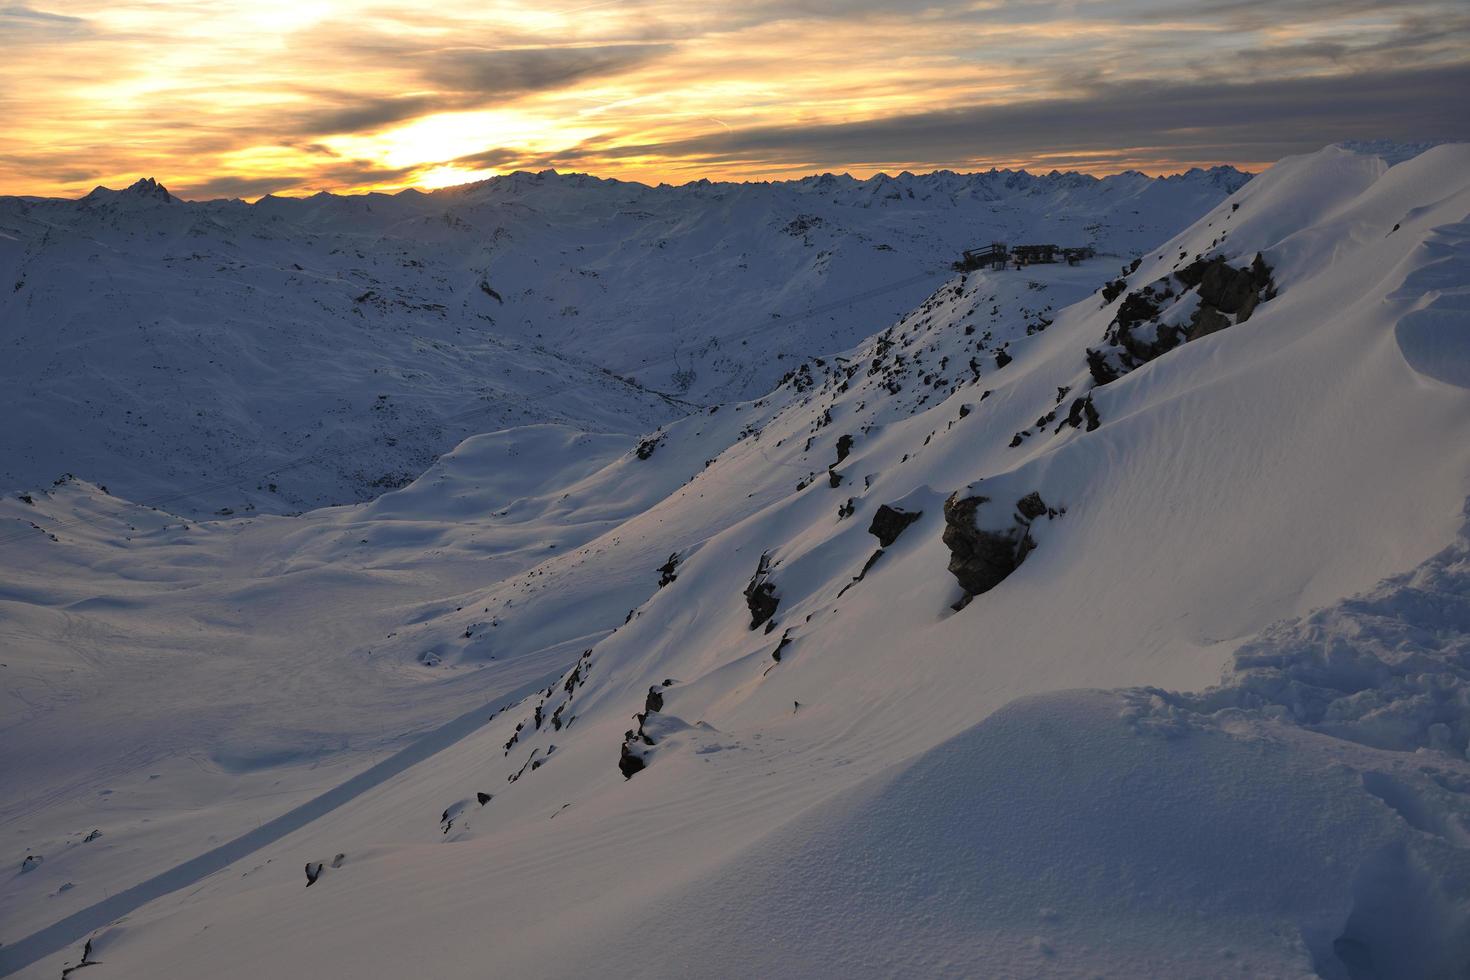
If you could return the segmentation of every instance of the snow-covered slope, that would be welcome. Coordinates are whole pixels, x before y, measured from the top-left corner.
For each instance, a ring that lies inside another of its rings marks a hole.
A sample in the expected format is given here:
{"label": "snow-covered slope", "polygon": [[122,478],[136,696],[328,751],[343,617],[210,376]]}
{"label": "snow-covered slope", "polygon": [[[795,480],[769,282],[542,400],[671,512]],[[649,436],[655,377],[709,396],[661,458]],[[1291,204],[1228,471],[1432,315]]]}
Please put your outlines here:
{"label": "snow-covered slope", "polygon": [[[1469,147],[1455,144],[1402,161],[1336,148],[1281,162],[1119,275],[1116,261],[957,276],[889,328],[845,350],[792,362],[771,393],[678,418],[629,448],[562,428],[472,438],[413,484],[368,505],[195,524],[70,482],[0,506],[13,538],[0,585],[8,662],[0,676],[24,713],[0,734],[0,765],[23,789],[0,813],[10,851],[43,858],[0,889],[0,967],[41,976],[86,957],[116,976],[449,975],[1457,976],[1470,951],[1470,631],[1465,499],[1470,494]],[[504,472],[507,458],[530,460],[536,479]]]}
{"label": "snow-covered slope", "polygon": [[35,489],[69,471],[126,496],[197,516],[223,509],[277,513],[367,499],[406,483],[469,434],[530,423],[567,424],[587,432],[637,434],[706,403],[763,395],[797,359],[849,346],[886,325],[943,281],[960,250],[996,238],[1093,245],[1128,258],[1182,228],[1247,180],[1223,167],[1171,177],[937,173],[860,181],[829,175],[796,182],[655,187],[569,175],[519,173],[441,192],[187,204],[148,179],[125,191],[97,190],[78,202],[0,198],[0,387],[8,423],[0,432],[0,489]]}

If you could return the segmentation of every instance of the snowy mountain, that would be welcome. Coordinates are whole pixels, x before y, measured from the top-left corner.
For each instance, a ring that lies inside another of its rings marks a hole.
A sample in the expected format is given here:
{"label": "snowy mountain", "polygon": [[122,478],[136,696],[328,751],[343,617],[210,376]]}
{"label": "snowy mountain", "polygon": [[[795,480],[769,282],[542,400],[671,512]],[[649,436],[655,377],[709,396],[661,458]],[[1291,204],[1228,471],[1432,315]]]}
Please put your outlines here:
{"label": "snowy mountain", "polygon": [[0,502],[0,593],[7,701],[0,764],[18,790],[0,805],[0,831],[16,868],[0,890],[0,971],[40,977],[96,962],[99,976],[1117,976],[1442,977],[1462,975],[1470,947],[1470,145],[1442,145],[1412,156],[1336,147],[1279,163],[1135,258],[954,275],[877,333],[781,362],[771,390],[684,413],[637,438],[590,434],[573,418],[471,436],[405,487],[359,505],[197,522],[73,479]]}
{"label": "snowy mountain", "polygon": [[150,178],[120,192],[100,188],[77,202],[0,197],[0,377],[10,424],[0,434],[0,488],[36,488],[74,472],[127,497],[198,516],[222,510],[279,513],[365,500],[404,485],[469,434],[544,422],[631,437],[707,404],[762,395],[799,359],[849,347],[887,324],[943,282],[961,250],[994,238],[1088,244],[1126,258],[1178,231],[1243,183],[1247,176],[1222,167],[1157,180],[1134,172],[1101,179],[1073,173],[906,174],[861,181],[830,175],[786,183],[647,186],[574,175],[520,173],[434,193],[186,203]]}

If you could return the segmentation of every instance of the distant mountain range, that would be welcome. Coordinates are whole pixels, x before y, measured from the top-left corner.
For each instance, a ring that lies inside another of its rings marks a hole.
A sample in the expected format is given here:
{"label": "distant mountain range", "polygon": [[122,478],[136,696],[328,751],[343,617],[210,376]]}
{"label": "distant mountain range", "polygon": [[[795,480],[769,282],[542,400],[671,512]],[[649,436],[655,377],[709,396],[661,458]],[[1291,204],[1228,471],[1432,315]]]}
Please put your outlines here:
{"label": "distant mountain range", "polygon": [[68,472],[192,513],[255,509],[278,512],[363,499],[404,484],[470,433],[529,423],[556,422],[591,432],[637,433],[716,401],[758,396],[803,357],[847,348],[894,319],[941,283],[961,249],[996,239],[1093,245],[1106,256],[1099,278],[1190,223],[1250,179],[1229,167],[1172,176],[938,172],[857,179],[829,174],[779,183],[697,183],[655,187],[578,175],[517,173],[443,191],[189,203],[147,178],[120,192],[101,188],[76,201],[0,197],[0,402],[10,422],[0,430],[0,488],[39,487]]}

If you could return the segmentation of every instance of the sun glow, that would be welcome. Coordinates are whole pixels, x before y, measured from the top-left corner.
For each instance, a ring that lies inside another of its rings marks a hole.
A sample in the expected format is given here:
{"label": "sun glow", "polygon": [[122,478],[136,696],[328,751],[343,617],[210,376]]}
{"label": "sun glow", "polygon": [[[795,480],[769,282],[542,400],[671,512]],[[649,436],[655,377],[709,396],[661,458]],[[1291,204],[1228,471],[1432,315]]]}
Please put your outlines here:
{"label": "sun glow", "polygon": [[[1062,6],[961,0],[870,3],[790,4],[760,0],[739,8],[661,0],[571,0],[553,9],[507,0],[470,7],[412,0],[385,9],[337,0],[217,0],[208,4],[138,0],[57,0],[47,6],[0,5],[0,193],[81,194],[99,183],[118,185],[152,174],[188,196],[435,187],[514,169],[568,168],[642,180],[779,177],[830,169],[865,175],[896,167],[976,169],[1034,160],[1101,173],[1129,166],[1163,172],[1198,162],[1253,163],[1274,158],[1278,146],[1212,144],[1204,127],[1169,121],[1147,104],[1186,86],[1248,84],[1269,70],[1273,104],[1285,105],[1282,85],[1395,68],[1463,66],[1469,16],[1451,0],[1408,0],[1376,12],[1322,13],[1320,4],[1283,0],[1267,18],[1254,11],[1208,13],[1186,1],[1099,0]],[[1122,146],[1157,147],[1147,160]],[[1036,114],[1005,111],[1016,104],[1040,106]]]}

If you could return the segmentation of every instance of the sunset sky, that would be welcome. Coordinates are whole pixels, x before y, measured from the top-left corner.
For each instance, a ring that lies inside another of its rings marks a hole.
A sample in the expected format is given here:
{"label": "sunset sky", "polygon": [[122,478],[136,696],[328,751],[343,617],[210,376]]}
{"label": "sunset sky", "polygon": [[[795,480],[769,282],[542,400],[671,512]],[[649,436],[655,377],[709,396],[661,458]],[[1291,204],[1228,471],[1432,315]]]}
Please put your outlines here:
{"label": "sunset sky", "polygon": [[0,193],[72,196],[152,175],[190,198],[447,186],[517,169],[574,170],[651,182],[786,177],[814,173],[1011,167],[1166,172],[1225,162],[1252,168],[1339,139],[1470,137],[1470,4],[1460,0],[1075,0],[1071,2],[850,0],[722,3],[652,0],[373,4],[328,0],[41,0],[0,5]]}

